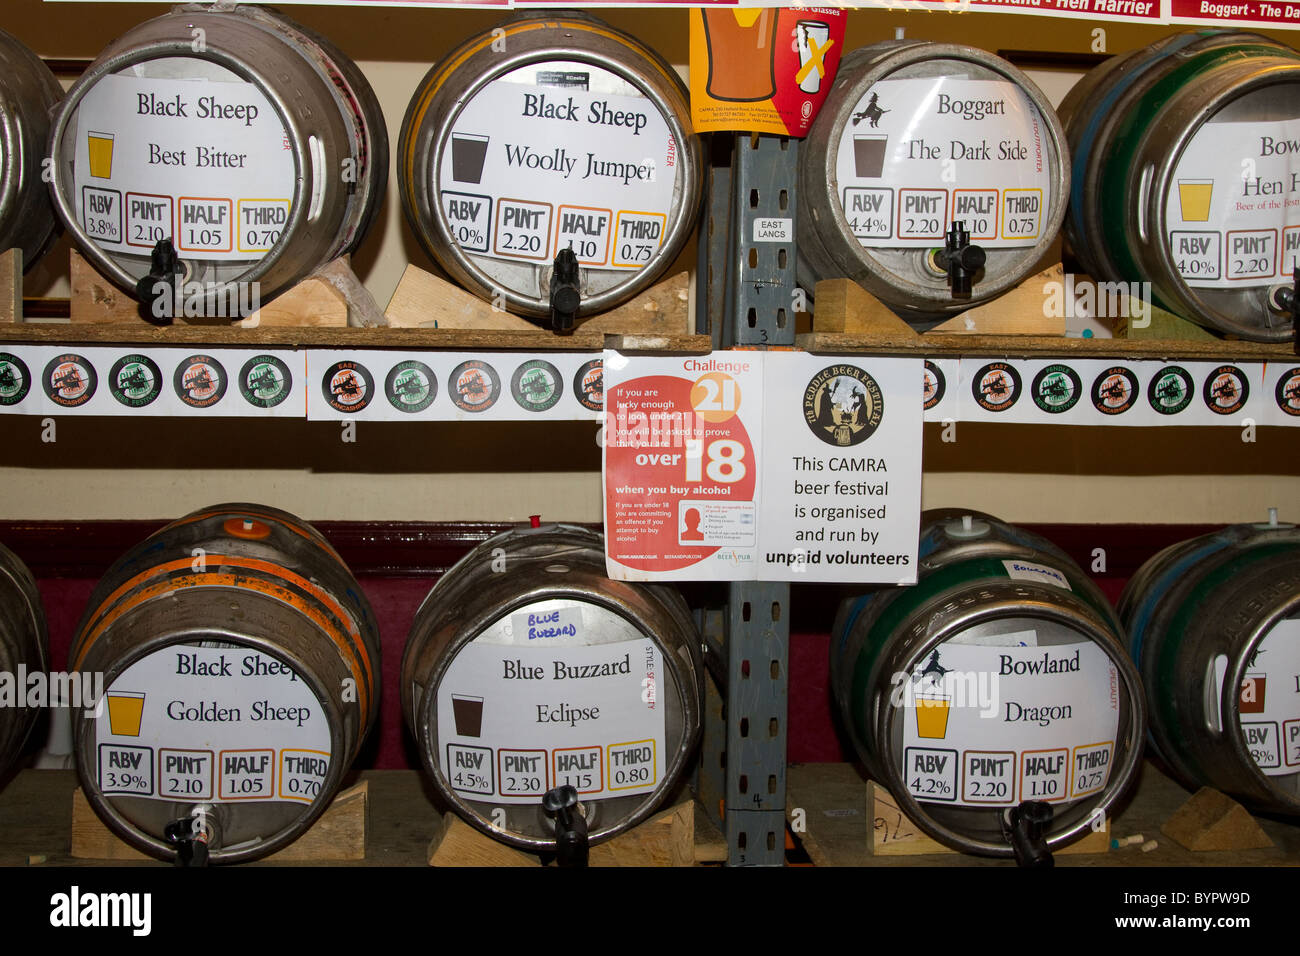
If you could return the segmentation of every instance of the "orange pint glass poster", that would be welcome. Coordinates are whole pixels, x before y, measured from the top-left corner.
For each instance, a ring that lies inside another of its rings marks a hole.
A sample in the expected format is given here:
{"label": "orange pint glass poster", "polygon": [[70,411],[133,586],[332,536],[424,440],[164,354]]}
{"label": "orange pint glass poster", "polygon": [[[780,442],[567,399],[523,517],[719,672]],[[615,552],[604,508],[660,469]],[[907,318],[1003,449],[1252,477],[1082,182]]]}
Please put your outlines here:
{"label": "orange pint glass poster", "polygon": [[801,137],[806,135],[832,83],[843,47],[844,11],[818,7],[697,9],[691,11],[690,78],[692,117],[696,131],[737,130]]}

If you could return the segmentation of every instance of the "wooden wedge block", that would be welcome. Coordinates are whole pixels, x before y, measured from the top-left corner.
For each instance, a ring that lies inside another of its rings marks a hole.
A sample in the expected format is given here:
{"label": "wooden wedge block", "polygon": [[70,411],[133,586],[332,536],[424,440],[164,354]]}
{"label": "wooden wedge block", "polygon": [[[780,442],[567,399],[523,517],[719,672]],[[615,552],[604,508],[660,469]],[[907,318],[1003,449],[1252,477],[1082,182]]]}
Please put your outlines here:
{"label": "wooden wedge block", "polygon": [[429,844],[428,860],[429,866],[448,867],[530,867],[541,866],[539,858],[522,852],[489,837],[470,826],[453,813],[447,813],[442,816],[440,831]]}
{"label": "wooden wedge block", "polygon": [[70,253],[70,321],[75,324],[143,323],[139,311],[139,303],[99,274],[75,248]]}
{"label": "wooden wedge block", "polygon": [[589,854],[589,866],[645,867],[652,866],[690,866],[695,864],[694,814],[694,799],[688,797],[674,807],[660,812],[643,823],[602,844],[592,847]]}
{"label": "wooden wedge block", "polygon": [[1048,306],[1050,283],[1064,284],[1064,267],[1059,263],[1025,280],[1016,287],[994,300],[974,307],[935,327],[931,332],[946,332],[980,334],[1064,335],[1066,325],[1064,313],[1050,316]]}
{"label": "wooden wedge block", "polygon": [[[368,781],[364,781],[340,793],[313,826],[293,843],[265,859],[271,862],[286,862],[360,860],[365,858],[366,834],[368,818]],[[76,858],[122,861],[154,859],[129,846],[109,830],[91,808],[81,789],[77,788],[73,795],[71,834],[71,855]]]}
{"label": "wooden wedge block", "polygon": [[233,322],[235,326],[242,328],[297,326],[328,327],[346,327],[348,323],[348,304],[343,294],[332,284],[324,279],[308,278],[287,290],[246,318]]}
{"label": "wooden wedge block", "polygon": [[9,324],[22,322],[22,297],[23,255],[21,249],[9,249],[0,254],[0,324]]}
{"label": "wooden wedge block", "polygon": [[884,338],[918,339],[917,332],[872,294],[853,281],[846,279],[833,279],[818,282],[815,289],[815,303],[812,320],[813,332],[820,333],[878,334]]}
{"label": "wooden wedge block", "polygon": [[1243,806],[1216,789],[1203,786],[1179,808],[1161,827],[1161,832],[1190,851],[1238,850],[1274,847],[1274,842],[1263,831],[1257,822]]}
{"label": "wooden wedge block", "polygon": [[[390,327],[437,329],[485,329],[535,331],[540,326],[524,318],[493,308],[491,304],[445,280],[413,265],[408,265],[385,311]],[[605,313],[577,321],[576,330],[582,332],[684,334],[689,333],[689,274],[683,272],[660,281],[629,302]]]}

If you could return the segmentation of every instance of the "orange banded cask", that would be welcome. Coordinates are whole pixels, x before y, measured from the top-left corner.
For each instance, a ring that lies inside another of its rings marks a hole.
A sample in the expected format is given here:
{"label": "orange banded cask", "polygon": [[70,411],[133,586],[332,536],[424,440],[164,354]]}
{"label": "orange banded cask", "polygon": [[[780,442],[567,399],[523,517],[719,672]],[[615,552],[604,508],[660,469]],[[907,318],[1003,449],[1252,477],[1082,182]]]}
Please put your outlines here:
{"label": "orange banded cask", "polygon": [[74,715],[74,742],[83,786],[92,806],[118,835],[137,848],[165,859],[176,853],[163,834],[168,824],[191,816],[203,819],[212,862],[239,862],[272,853],[302,834],[327,806],[377,714],[381,648],[372,610],[344,563],[313,527],[286,513],[259,505],[227,504],[196,512],[167,526],[123,556],[96,587],[74,640],[70,663],[75,670],[103,672],[106,702],[96,718]]}

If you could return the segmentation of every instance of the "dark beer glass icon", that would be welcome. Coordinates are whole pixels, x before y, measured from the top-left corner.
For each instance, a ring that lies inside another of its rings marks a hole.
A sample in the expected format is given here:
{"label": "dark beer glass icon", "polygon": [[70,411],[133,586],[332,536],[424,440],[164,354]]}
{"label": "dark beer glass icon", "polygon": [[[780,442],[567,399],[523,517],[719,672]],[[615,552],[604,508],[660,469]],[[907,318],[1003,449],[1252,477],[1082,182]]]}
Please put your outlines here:
{"label": "dark beer glass icon", "polygon": [[490,137],[472,134],[458,133],[451,134],[452,144],[452,179],[458,182],[480,184]]}
{"label": "dark beer glass icon", "polygon": [[481,734],[481,730],[484,698],[480,697],[461,695],[452,693],[453,713],[457,736],[478,738]]}
{"label": "dark beer glass icon", "polygon": [[738,102],[752,102],[770,99],[776,92],[774,61],[778,9],[765,8],[761,11],[724,9],[702,11],[705,37],[708,50],[709,72],[706,88],[709,95],[718,100]]}
{"label": "dark beer glass icon", "polygon": [[860,178],[881,178],[887,149],[887,134],[853,134],[855,173]]}

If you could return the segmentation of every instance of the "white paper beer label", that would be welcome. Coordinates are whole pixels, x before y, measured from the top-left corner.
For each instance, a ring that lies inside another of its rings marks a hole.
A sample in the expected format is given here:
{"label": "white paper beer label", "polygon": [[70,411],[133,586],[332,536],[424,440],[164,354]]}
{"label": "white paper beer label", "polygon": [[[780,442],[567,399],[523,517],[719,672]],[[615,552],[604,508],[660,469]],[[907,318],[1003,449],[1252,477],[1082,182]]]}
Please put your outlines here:
{"label": "white paper beer label", "polygon": [[[584,800],[651,792],[659,785],[671,756],[665,752],[664,670],[661,650],[625,620],[593,605],[555,600],[537,603],[500,620],[456,654],[437,690],[438,761],[451,788],[465,798],[507,804],[537,803],[551,788],[572,784]],[[602,643],[588,644],[597,634]]]}
{"label": "white paper beer label", "polygon": [[1293,270],[1300,264],[1300,118],[1270,122],[1209,122],[1194,136],[1181,157],[1173,175],[1166,206],[1169,245],[1175,266],[1189,287],[1230,288],[1291,283]]}
{"label": "white paper beer label", "polygon": [[1050,567],[1034,563],[1016,560],[1003,560],[1003,564],[1009,577],[1014,579],[1036,581],[1067,590],[1072,590],[1068,580],[1062,572]]}
{"label": "white paper beer label", "polygon": [[77,219],[91,239],[105,251],[148,256],[158,241],[170,238],[181,258],[234,261],[259,259],[277,243],[288,220],[295,182],[295,162],[287,134],[273,107],[257,87],[212,64],[196,61],[195,71],[224,73],[228,79],[168,79],[119,74],[102,77],[87,93],[78,107],[73,178]]}
{"label": "white paper beer label", "polygon": [[254,649],[227,645],[215,646],[172,645],[131,664],[106,691],[104,706],[96,722],[97,780],[102,793],[170,801],[217,803],[249,801],[312,803],[320,793],[330,765],[330,731],[316,694],[285,663]]}
{"label": "white paper beer label", "polygon": [[460,110],[449,132],[434,185],[454,238],[463,251],[500,259],[549,264],[563,248],[572,248],[581,267],[599,269],[641,269],[655,258],[664,238],[673,201],[678,146],[658,108],[634,86],[611,73],[582,63],[552,62],[517,69],[484,87]]}
{"label": "white paper beer label", "polygon": [[[1266,776],[1281,776],[1300,773],[1300,620],[1293,619],[1280,622],[1260,643],[1249,663],[1239,694],[1240,727],[1253,760]],[[1220,699],[1226,668],[1222,668],[1216,675]]]}
{"label": "white paper beer label", "polygon": [[858,101],[839,142],[835,168],[840,200],[852,234],[867,248],[942,246],[952,221],[963,221],[974,243],[991,248],[1034,246],[1043,235],[1045,214],[1051,203],[1050,143],[1043,118],[1025,92],[1013,82],[949,76],[878,81]]}
{"label": "white paper beer label", "polygon": [[1109,778],[1119,720],[1119,676],[1114,663],[1094,642],[1035,646],[1036,636],[1007,635],[1017,646],[944,643],[894,689],[903,722],[903,774],[908,792],[919,801],[968,806],[1011,806],[1030,799],[1062,804],[1103,790]]}

